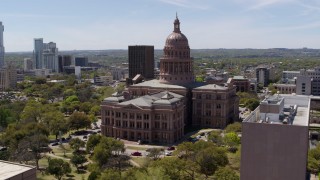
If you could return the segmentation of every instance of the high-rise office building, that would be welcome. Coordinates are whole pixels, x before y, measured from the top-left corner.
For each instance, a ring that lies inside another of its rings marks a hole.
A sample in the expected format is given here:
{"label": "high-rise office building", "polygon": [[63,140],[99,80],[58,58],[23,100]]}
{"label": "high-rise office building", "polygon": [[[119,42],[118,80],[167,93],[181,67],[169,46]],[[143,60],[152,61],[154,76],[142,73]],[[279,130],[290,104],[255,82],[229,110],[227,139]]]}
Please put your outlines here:
{"label": "high-rise office building", "polygon": [[47,43],[43,43],[43,38],[36,38],[38,39],[34,39],[34,43],[33,64],[34,69],[43,69],[43,68],[52,70],[54,72],[59,72],[58,61],[58,48],[56,47],[56,43],[51,42]]}
{"label": "high-rise office building", "polygon": [[154,78],[154,46],[136,45],[138,46],[130,46],[128,47],[129,67],[129,78],[134,78],[137,74],[141,74],[144,78],[149,79],[150,79]]}
{"label": "high-rise office building", "polygon": [[2,68],[0,70],[0,91],[3,91],[9,89],[15,88],[17,83],[17,72],[16,67],[12,64],[10,64],[6,66],[8,67]]}
{"label": "high-rise office building", "polygon": [[37,38],[35,39],[34,40],[34,44],[33,61],[33,68],[36,69],[42,69],[43,67],[43,38]]}
{"label": "high-rise office building", "polygon": [[269,68],[261,67],[260,67],[256,69],[256,76],[258,83],[264,86],[264,87],[268,86],[269,80],[269,76],[270,72]]}
{"label": "high-rise office building", "polygon": [[58,66],[59,72],[64,72],[64,67],[66,66],[70,66],[72,63],[72,56],[70,55],[59,55],[58,58]]}
{"label": "high-rise office building", "polygon": [[75,57],[74,60],[74,64],[75,66],[86,67],[88,66],[88,57]]}
{"label": "high-rise office building", "polygon": [[50,42],[48,43],[44,43],[43,54],[43,68],[50,69],[54,72],[58,72],[59,71],[58,64],[58,48],[56,47],[56,43]]}
{"label": "high-rise office building", "polygon": [[4,53],[5,51],[3,41],[3,37],[4,27],[1,21],[0,24],[0,67],[1,69],[4,65]]}

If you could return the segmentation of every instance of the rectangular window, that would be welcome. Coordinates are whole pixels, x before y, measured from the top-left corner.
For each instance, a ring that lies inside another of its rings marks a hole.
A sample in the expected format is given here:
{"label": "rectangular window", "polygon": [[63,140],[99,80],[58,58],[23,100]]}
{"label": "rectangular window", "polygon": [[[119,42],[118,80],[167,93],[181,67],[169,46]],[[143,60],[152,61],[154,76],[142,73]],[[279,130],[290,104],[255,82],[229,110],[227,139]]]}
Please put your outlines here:
{"label": "rectangular window", "polygon": [[123,119],[127,119],[128,118],[128,114],[126,113],[122,113],[122,115]]}
{"label": "rectangular window", "polygon": [[128,127],[128,122],[127,121],[123,121],[123,127]]}
{"label": "rectangular window", "polygon": [[137,122],[137,128],[140,129],[142,128],[142,122]]}
{"label": "rectangular window", "polygon": [[206,114],[205,112],[206,116],[211,116],[211,110],[206,110]]}
{"label": "rectangular window", "polygon": [[155,114],[155,120],[160,120],[160,116],[161,118],[160,114]]}
{"label": "rectangular window", "polygon": [[160,127],[160,122],[155,122],[155,129],[159,129]]}
{"label": "rectangular window", "polygon": [[210,94],[206,94],[206,99],[211,99],[211,95]]}
{"label": "rectangular window", "polygon": [[149,114],[144,114],[144,120],[149,120]]}
{"label": "rectangular window", "polygon": [[134,124],[136,123],[130,121],[130,128],[134,128]]}
{"label": "rectangular window", "polygon": [[142,119],[142,115],[140,114],[136,114],[136,118],[137,120],[141,120]]}
{"label": "rectangular window", "polygon": [[162,125],[162,129],[164,130],[168,128],[167,125],[167,123],[163,122]]}
{"label": "rectangular window", "polygon": [[134,119],[134,113],[130,113],[129,115],[129,119]]}
{"label": "rectangular window", "polygon": [[166,114],[162,114],[162,120],[167,120],[167,115]]}
{"label": "rectangular window", "polygon": [[149,123],[144,123],[144,129],[149,129]]}

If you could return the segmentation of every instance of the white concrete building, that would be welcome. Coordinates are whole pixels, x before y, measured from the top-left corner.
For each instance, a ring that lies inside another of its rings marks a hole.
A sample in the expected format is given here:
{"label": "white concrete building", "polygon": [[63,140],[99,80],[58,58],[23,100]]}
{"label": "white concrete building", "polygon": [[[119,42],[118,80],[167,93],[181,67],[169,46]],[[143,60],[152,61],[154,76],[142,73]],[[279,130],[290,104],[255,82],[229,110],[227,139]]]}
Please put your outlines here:
{"label": "white concrete building", "polygon": [[31,58],[24,58],[24,71],[29,71],[33,69],[33,62]]}

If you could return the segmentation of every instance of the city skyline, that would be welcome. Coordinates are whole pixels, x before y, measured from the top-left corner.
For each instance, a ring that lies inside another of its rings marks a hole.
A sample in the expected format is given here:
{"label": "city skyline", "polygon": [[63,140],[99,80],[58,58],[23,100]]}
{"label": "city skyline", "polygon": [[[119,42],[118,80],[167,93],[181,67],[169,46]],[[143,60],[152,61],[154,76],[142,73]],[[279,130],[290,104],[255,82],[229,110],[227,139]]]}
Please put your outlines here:
{"label": "city skyline", "polygon": [[0,10],[0,19],[5,27],[4,36],[4,44],[6,52],[33,51],[33,38],[44,38],[56,42],[60,50],[91,50],[114,49],[127,49],[129,45],[143,44],[148,45],[154,45],[156,49],[163,49],[164,40],[170,32],[167,28],[173,24],[173,20],[177,11],[180,20],[183,25],[182,30],[189,39],[192,49],[241,48],[300,48],[304,47],[315,48],[320,48],[320,36],[319,32],[320,24],[320,2],[313,0],[306,2],[302,0],[231,0],[224,2],[204,0],[193,1],[189,0],[162,0],[106,1],[98,0],[92,1],[76,0],[50,2],[37,0],[30,0],[26,2],[14,0],[2,0]]}

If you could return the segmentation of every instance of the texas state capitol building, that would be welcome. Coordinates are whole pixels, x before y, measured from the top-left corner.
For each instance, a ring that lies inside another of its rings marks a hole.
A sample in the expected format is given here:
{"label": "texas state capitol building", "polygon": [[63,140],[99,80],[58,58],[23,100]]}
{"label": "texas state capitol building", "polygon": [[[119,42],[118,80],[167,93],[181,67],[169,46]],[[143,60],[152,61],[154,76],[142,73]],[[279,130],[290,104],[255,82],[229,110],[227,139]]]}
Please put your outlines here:
{"label": "texas state capitol building", "polygon": [[228,124],[237,120],[239,115],[238,111],[239,99],[236,95],[236,88],[232,83],[218,84],[210,84],[195,82],[193,71],[193,64],[187,37],[180,31],[180,22],[177,16],[174,22],[174,30],[166,39],[163,56],[160,60],[160,78],[128,86],[125,97],[122,93],[116,93],[104,100],[101,105],[102,118],[102,122],[101,126],[102,134],[107,136],[135,141],[140,140],[149,143],[173,143],[182,138],[184,134],[184,129],[185,125],[190,125],[199,127],[224,128]]}

